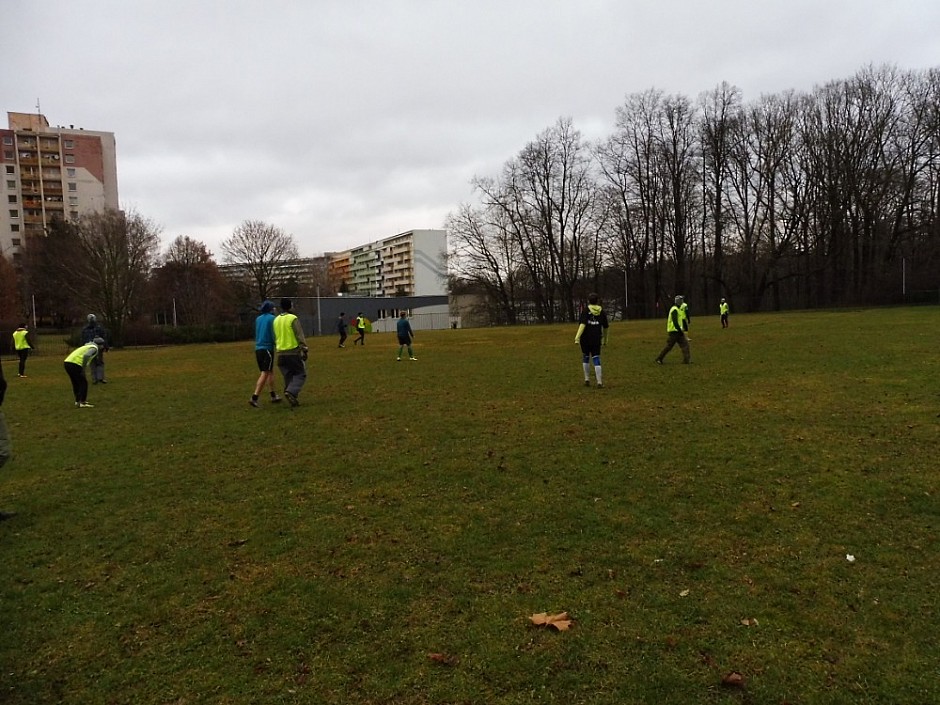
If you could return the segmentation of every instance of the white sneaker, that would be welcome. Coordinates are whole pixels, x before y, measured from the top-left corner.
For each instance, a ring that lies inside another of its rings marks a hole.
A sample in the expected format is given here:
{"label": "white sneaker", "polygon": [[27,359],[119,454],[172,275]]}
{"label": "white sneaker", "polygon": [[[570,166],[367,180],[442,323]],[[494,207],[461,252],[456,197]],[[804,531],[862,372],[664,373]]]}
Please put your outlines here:
{"label": "white sneaker", "polygon": [[87,402],[82,402],[77,405],[81,408],[93,408],[94,405],[91,404]]}

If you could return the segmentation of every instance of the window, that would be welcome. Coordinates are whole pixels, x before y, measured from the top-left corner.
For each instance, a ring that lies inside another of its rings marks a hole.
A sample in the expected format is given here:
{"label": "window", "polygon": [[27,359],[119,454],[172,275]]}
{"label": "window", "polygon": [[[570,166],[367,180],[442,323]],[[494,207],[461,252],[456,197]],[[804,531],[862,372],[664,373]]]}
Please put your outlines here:
{"label": "window", "polygon": [[3,155],[4,153],[4,159],[8,161],[13,161],[15,157],[14,156],[14,152],[11,150],[4,150]]}
{"label": "window", "polygon": [[66,156],[65,154],[65,163],[69,164],[73,164],[75,163],[75,159],[74,155],[67,154]]}
{"label": "window", "polygon": [[20,225],[17,223],[13,224],[11,224],[11,232],[19,232],[20,230]]}
{"label": "window", "polygon": [[4,168],[6,168],[6,173],[9,174],[13,174],[15,173],[13,165],[8,165]]}
{"label": "window", "polygon": [[19,211],[16,209],[10,209],[9,212],[10,218],[14,219],[18,219],[19,217]]}
{"label": "window", "polygon": [[67,169],[67,176],[70,177],[74,178],[76,175],[76,169],[71,167]]}
{"label": "window", "polygon": [[13,146],[13,140],[12,136],[4,136],[3,139],[3,145]]}
{"label": "window", "polygon": [[70,205],[75,206],[79,205],[78,204],[78,197],[76,196],[69,196],[68,200]]}
{"label": "window", "polygon": [[71,191],[77,191],[77,184],[74,182],[68,182],[68,190]]}
{"label": "window", "polygon": [[17,247],[21,246],[21,239],[19,238],[13,238],[12,237],[11,242],[12,245]]}
{"label": "window", "polygon": [[11,204],[16,204],[17,202],[17,195],[13,194],[12,195],[8,195],[8,203]]}
{"label": "window", "polygon": [[64,147],[67,149],[73,149],[74,147],[74,140],[67,139],[65,140],[64,141]]}
{"label": "window", "polygon": [[7,180],[7,188],[11,189],[15,189],[16,187],[16,181],[14,180]]}

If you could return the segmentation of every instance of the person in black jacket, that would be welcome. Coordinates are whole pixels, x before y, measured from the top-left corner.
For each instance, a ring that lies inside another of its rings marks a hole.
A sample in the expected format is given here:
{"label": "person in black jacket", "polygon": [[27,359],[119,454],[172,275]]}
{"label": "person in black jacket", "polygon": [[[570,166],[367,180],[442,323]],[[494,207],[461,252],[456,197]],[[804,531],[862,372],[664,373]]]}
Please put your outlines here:
{"label": "person in black jacket", "polygon": [[[7,383],[3,375],[2,366],[0,366],[0,468],[11,458],[9,434],[2,409],[2,406],[7,388]],[[12,513],[0,512],[0,520],[4,520],[14,516]]]}
{"label": "person in black jacket", "polygon": [[[97,321],[95,314],[88,314],[87,318],[87,322],[81,333],[81,340],[82,344],[87,344],[93,342],[98,338],[108,341],[108,337],[106,332]],[[104,346],[99,349],[99,353],[92,362],[91,369],[92,384],[106,383],[105,374],[104,352],[107,350],[107,341]]]}

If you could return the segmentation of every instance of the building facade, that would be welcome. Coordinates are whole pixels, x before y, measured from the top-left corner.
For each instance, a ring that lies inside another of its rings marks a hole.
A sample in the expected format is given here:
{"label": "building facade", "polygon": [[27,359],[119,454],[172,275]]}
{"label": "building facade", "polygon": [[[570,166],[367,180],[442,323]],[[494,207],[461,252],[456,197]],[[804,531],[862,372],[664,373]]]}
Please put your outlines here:
{"label": "building facade", "polygon": [[356,296],[376,297],[435,296],[446,295],[446,263],[447,239],[445,230],[411,230],[394,236],[356,247],[348,251],[330,254],[330,279],[341,284],[342,290]]}
{"label": "building facade", "polygon": [[2,208],[0,212],[0,254],[18,264],[30,236],[43,235],[53,219],[72,220],[90,212],[119,208],[116,160],[116,145],[113,133],[87,130],[73,127],[50,126],[45,116],[38,114],[8,112],[8,129],[0,129],[0,175],[2,179]]}

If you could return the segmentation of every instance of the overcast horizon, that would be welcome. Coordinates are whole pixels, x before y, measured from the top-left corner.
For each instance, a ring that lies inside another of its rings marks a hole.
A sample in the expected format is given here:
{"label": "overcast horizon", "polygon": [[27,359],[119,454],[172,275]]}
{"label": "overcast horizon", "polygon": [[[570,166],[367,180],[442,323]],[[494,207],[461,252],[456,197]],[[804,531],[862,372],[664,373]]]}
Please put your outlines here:
{"label": "overcast horizon", "polygon": [[0,94],[5,112],[43,112],[50,123],[115,133],[120,203],[159,224],[164,248],[179,234],[201,240],[221,260],[220,245],[244,219],[262,220],[292,234],[303,257],[347,249],[413,229],[442,229],[447,214],[475,198],[469,181],[475,176],[493,176],[531,140],[564,116],[591,141],[613,132],[616,110],[628,95],[653,89],[694,99],[724,82],[740,88],[745,102],[788,90],[807,92],[830,81],[848,78],[869,65],[892,65],[906,72],[940,67],[940,4],[906,0],[890,3],[838,0],[820,6],[807,0],[754,2],[723,0],[707,3],[586,0],[558,2],[480,0],[472,4],[438,0],[268,2],[230,1],[8,0],[4,3],[5,47],[13,68],[0,74]]}

